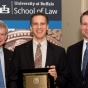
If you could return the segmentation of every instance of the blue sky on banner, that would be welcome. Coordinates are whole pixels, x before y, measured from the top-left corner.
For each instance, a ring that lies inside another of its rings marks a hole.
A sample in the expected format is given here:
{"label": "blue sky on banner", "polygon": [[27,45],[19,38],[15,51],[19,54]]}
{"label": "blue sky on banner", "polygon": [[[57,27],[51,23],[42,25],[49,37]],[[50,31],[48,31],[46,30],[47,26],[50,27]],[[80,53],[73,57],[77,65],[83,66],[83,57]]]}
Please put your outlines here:
{"label": "blue sky on banner", "polygon": [[48,15],[50,21],[49,22],[49,29],[62,29],[62,25],[61,12],[61,0],[19,0],[21,1],[17,0],[19,1],[15,0],[17,1],[13,0],[9,0],[9,2],[6,0],[2,0],[4,1],[0,2],[0,20],[2,20],[7,24],[8,28],[12,28],[21,29],[19,28],[24,29],[29,29],[30,25],[29,26],[30,22],[29,20],[31,15],[37,12],[42,12],[46,14],[47,14],[47,17]]}

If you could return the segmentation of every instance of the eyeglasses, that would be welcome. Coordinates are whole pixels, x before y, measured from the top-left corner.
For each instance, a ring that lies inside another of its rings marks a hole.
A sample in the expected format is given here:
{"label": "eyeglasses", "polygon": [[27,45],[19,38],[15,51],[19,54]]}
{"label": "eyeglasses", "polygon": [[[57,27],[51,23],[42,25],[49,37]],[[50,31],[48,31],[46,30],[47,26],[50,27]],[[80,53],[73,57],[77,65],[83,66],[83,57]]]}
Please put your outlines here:
{"label": "eyeglasses", "polygon": [[6,34],[2,34],[4,33],[0,34],[0,36],[4,37],[5,35],[6,37]]}

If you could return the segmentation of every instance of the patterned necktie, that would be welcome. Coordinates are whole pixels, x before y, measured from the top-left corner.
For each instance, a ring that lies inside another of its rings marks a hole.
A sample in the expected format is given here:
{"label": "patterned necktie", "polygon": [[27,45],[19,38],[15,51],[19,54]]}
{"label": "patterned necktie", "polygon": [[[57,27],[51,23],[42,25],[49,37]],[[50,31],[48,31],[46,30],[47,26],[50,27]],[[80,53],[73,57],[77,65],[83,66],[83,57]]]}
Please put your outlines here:
{"label": "patterned necktie", "polygon": [[84,54],[83,63],[83,70],[82,68],[83,78],[85,76],[85,72],[88,61],[88,43],[86,43],[86,49]]}
{"label": "patterned necktie", "polygon": [[40,42],[37,46],[35,57],[35,68],[41,68],[42,66],[42,53],[40,48],[41,46]]}
{"label": "patterned necktie", "polygon": [[5,88],[3,76],[1,63],[1,59],[0,61],[0,88]]}

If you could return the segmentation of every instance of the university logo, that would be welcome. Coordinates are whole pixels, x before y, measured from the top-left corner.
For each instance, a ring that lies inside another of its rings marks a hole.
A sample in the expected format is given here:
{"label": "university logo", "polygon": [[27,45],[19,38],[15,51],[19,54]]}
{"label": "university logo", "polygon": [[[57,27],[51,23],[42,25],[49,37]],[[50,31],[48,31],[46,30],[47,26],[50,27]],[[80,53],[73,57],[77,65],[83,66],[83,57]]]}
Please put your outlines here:
{"label": "university logo", "polygon": [[2,7],[0,7],[0,14],[9,14],[10,12],[10,7],[9,9],[6,5],[2,5]]}

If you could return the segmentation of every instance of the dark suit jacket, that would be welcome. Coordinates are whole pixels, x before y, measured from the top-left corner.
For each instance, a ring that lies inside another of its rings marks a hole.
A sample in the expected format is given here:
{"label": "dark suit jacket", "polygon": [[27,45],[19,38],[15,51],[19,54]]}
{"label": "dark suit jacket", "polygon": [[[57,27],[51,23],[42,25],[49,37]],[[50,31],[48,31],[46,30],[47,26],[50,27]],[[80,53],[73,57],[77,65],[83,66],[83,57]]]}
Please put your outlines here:
{"label": "dark suit jacket", "polygon": [[[48,41],[47,52],[46,62],[45,66],[49,66],[54,65],[56,66],[56,70],[57,70],[58,77],[56,81],[57,86],[59,86],[59,88],[61,87],[62,88],[66,82],[66,57],[65,50],[61,47],[55,45],[49,42]],[[32,40],[26,43],[16,47],[14,51],[13,59],[15,64],[16,70],[17,71],[20,69],[34,69],[35,68],[34,65],[33,49],[33,44]]]}
{"label": "dark suit jacket", "polygon": [[83,41],[81,41],[77,43],[69,47],[68,47],[67,51],[68,61],[68,78],[69,76],[68,83],[68,87],[66,88],[88,88],[88,67],[87,65],[86,74],[84,78],[83,77],[81,69],[82,55],[82,53]]}
{"label": "dark suit jacket", "polygon": [[5,66],[5,72],[6,84],[7,88],[10,88],[10,82],[11,70],[11,60],[13,53],[13,52],[5,48],[3,48],[4,54]]}

